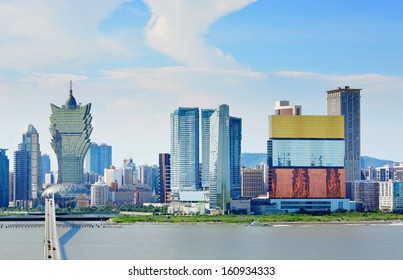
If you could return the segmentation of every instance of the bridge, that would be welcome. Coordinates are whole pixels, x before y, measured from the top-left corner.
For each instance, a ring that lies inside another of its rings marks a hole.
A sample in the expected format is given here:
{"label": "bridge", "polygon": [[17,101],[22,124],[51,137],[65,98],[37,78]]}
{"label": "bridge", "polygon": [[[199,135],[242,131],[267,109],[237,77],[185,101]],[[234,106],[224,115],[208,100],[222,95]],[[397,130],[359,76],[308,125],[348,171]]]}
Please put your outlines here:
{"label": "bridge", "polygon": [[55,207],[55,203],[53,198],[45,198],[45,223],[44,228],[45,226],[44,237],[44,260],[60,260],[61,258],[60,247],[59,240],[57,232],[56,218]]}

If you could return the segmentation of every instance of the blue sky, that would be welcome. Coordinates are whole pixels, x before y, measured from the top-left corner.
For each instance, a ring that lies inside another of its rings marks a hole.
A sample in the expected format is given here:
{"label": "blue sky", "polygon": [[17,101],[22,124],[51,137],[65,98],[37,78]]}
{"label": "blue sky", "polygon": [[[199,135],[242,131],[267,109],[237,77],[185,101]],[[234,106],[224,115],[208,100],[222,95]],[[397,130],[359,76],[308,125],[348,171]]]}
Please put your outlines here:
{"label": "blue sky", "polygon": [[55,157],[50,145],[49,123],[50,103],[61,106],[67,97],[71,79],[76,100],[84,104],[92,102],[93,128],[92,141],[99,143],[106,143],[113,146],[113,164],[120,166],[124,157],[132,157],[137,164],[156,164],[159,152],[169,152],[169,114],[179,107],[215,108],[224,103],[230,105],[230,114],[243,119],[243,152],[265,152],[268,132],[267,116],[272,114],[275,100],[289,100],[293,104],[302,105],[304,115],[326,114],[326,90],[348,85],[355,88],[362,88],[362,154],[397,161],[403,161],[403,149],[399,146],[403,135],[403,121],[400,113],[403,102],[403,34],[403,1],[347,0],[169,0],[115,0],[101,1],[1,0],[0,8],[0,147],[9,149],[9,158],[20,142],[23,131],[31,122],[40,133],[42,151],[51,155],[55,169]]}

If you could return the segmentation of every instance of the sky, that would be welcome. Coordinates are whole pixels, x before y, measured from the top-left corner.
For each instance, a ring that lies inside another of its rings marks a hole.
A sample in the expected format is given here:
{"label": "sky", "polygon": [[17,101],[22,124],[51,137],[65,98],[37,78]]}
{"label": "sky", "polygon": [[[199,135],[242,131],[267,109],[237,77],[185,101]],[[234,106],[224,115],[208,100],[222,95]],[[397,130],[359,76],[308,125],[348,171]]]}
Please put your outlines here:
{"label": "sky", "polygon": [[362,155],[403,162],[403,119],[402,115],[403,91],[403,0],[227,0],[223,1],[211,0],[76,0],[64,1],[42,0],[0,0],[0,147],[9,149],[7,153],[12,163],[12,155],[22,140],[22,133],[30,123],[39,131],[42,153],[50,154],[53,171],[58,167],[50,142],[50,102],[61,107],[69,95],[69,81],[73,80],[73,93],[78,103],[92,103],[93,131],[90,141],[112,145],[114,165],[121,166],[124,158],[132,157],[136,164],[158,164],[158,153],[170,152],[170,114],[179,107],[217,108],[221,104],[229,105],[231,116],[243,118],[242,152],[265,152],[268,135],[268,115],[273,114],[275,100],[289,100],[292,105],[301,105],[303,115],[327,115],[326,91],[345,86],[361,89],[361,141]]}

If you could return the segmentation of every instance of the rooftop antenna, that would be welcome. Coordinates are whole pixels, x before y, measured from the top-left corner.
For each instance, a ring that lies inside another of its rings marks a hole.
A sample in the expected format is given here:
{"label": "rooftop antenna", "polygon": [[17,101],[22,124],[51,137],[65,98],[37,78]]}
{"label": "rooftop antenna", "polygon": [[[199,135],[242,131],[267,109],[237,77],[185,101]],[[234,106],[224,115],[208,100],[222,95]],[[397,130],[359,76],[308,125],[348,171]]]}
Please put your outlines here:
{"label": "rooftop antenna", "polygon": [[72,80],[70,80],[70,95],[72,95]]}

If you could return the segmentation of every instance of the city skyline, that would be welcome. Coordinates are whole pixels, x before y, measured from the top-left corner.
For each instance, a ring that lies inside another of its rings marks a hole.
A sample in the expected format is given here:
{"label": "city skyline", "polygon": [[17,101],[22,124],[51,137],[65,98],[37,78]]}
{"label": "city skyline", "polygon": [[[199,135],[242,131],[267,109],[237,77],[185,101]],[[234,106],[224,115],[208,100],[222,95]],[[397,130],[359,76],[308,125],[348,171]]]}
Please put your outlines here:
{"label": "city skyline", "polygon": [[75,96],[84,104],[92,103],[93,127],[92,141],[113,146],[113,164],[120,164],[124,158],[132,157],[137,164],[158,164],[158,154],[169,152],[169,114],[177,107],[215,108],[220,104],[228,104],[233,114],[243,119],[242,152],[265,152],[268,135],[267,115],[272,114],[272,104],[277,100],[289,100],[304,107],[304,115],[326,115],[326,91],[349,85],[361,89],[362,155],[399,161],[403,161],[403,150],[399,150],[397,143],[390,145],[389,133],[392,126],[399,139],[401,91],[403,87],[402,56],[403,21],[400,16],[403,4],[395,1],[336,1],[323,1],[319,4],[313,1],[271,1],[233,0],[219,6],[216,1],[193,2],[174,0],[168,5],[155,0],[133,1],[109,1],[105,3],[72,1],[64,4],[43,0],[6,2],[0,4],[0,15],[4,20],[0,33],[6,43],[0,46],[0,94],[1,100],[0,147],[6,149],[12,167],[12,155],[17,149],[21,133],[28,124],[34,125],[41,136],[41,151],[51,156],[52,170],[57,168],[55,155],[50,146],[49,119],[50,103],[62,104],[68,93],[68,82],[73,79]]}

